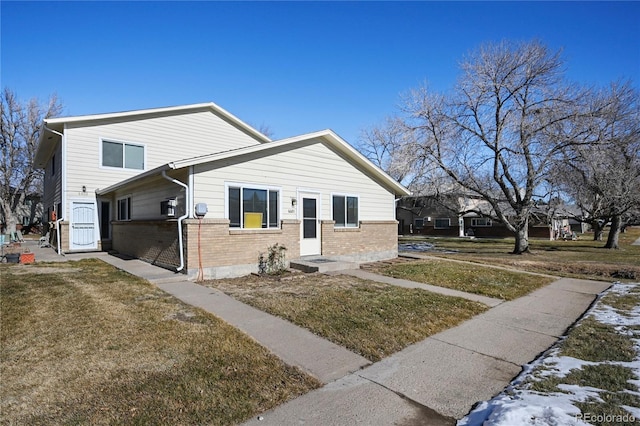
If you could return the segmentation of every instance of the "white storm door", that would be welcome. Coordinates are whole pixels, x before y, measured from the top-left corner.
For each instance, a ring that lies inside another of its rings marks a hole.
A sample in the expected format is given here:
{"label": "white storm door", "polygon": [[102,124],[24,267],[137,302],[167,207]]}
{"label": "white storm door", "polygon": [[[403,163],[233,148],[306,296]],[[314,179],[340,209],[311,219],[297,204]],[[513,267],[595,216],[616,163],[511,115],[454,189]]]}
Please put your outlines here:
{"label": "white storm door", "polygon": [[96,226],[95,221],[97,216],[95,202],[91,201],[72,201],[71,206],[70,241],[70,250],[87,249],[97,249],[96,230]]}
{"label": "white storm door", "polygon": [[299,193],[299,203],[301,223],[300,256],[304,256],[321,254],[321,240],[320,217],[320,194],[306,193]]}

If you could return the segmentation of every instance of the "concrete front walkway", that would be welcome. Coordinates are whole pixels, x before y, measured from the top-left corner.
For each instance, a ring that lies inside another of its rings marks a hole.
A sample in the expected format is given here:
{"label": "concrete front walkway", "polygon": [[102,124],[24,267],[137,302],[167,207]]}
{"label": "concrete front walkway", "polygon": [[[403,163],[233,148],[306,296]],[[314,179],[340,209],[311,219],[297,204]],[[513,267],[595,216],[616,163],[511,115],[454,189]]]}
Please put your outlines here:
{"label": "concrete front walkway", "polygon": [[[501,391],[521,370],[521,366],[531,361],[548,348],[587,310],[598,294],[609,287],[610,283],[564,278],[516,300],[497,304],[489,310],[456,327],[432,336],[372,365],[369,361],[292,324],[238,302],[218,291],[187,281],[185,277],[138,260],[127,260],[101,253],[73,254],[60,258],[49,248],[42,255],[36,250],[36,260],[71,260],[89,257],[97,257],[123,270],[147,279],[181,300],[207,310],[244,331],[291,365],[295,365],[317,377],[327,385],[280,406],[246,423],[265,425],[300,424],[311,425],[337,425],[348,424],[449,425],[465,415],[477,401],[486,400]],[[362,277],[384,281],[383,277],[368,275]],[[396,284],[425,286],[417,283],[405,282]]]}
{"label": "concrete front walkway", "polygon": [[524,297],[504,303],[453,328],[432,336],[364,369],[265,413],[262,421],[254,420],[247,424],[275,425],[290,424],[321,425],[334,424],[453,424],[467,413],[477,401],[487,400],[502,390],[521,370],[521,366],[531,361],[548,348],[587,310],[598,294],[609,287],[610,283],[563,278]]}

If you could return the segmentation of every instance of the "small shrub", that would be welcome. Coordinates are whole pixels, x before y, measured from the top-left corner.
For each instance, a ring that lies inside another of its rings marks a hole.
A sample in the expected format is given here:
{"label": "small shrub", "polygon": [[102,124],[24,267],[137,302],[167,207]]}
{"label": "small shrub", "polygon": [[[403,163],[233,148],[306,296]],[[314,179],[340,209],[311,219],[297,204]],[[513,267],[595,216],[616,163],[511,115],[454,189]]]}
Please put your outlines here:
{"label": "small shrub", "polygon": [[286,253],[287,248],[283,245],[277,243],[268,247],[267,254],[261,253],[259,256],[259,263],[258,268],[260,274],[278,275],[283,273],[286,269]]}

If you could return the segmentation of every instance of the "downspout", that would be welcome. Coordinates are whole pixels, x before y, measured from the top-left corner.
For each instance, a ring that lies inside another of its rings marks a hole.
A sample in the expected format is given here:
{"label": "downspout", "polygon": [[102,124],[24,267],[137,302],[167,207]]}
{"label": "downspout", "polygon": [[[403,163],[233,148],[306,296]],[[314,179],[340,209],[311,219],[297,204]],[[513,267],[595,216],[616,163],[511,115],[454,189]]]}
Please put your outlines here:
{"label": "downspout", "polygon": [[162,177],[166,179],[175,184],[179,185],[185,189],[185,202],[186,206],[185,210],[185,214],[178,218],[178,240],[179,246],[180,266],[176,270],[177,273],[183,270],[185,265],[184,262],[184,253],[182,233],[182,221],[188,217],[189,217],[191,208],[190,207],[189,186],[177,180],[166,175],[166,170],[161,170]]}
{"label": "downspout", "polygon": [[57,251],[58,255],[64,255],[61,250],[61,240],[60,223],[63,219],[64,218],[59,218],[61,219],[58,219],[54,222],[56,227],[56,229]]}
{"label": "downspout", "polygon": [[[194,184],[194,166],[189,166],[188,178],[189,194],[189,200],[193,200],[194,199],[194,195],[193,193],[195,185]],[[193,212],[193,208],[191,208],[191,203],[189,206],[189,218],[193,218],[194,216]]]}
{"label": "downspout", "polygon": [[[62,210],[64,211],[66,207],[66,200],[65,193],[66,189],[65,174],[66,145],[65,143],[66,139],[64,134],[48,127],[44,124],[43,128],[61,137],[61,157],[60,161],[61,173],[61,200]],[[59,216],[55,222],[56,229],[57,251],[58,255],[63,255],[61,248],[61,238],[60,223],[64,218],[62,212],[56,212]]]}

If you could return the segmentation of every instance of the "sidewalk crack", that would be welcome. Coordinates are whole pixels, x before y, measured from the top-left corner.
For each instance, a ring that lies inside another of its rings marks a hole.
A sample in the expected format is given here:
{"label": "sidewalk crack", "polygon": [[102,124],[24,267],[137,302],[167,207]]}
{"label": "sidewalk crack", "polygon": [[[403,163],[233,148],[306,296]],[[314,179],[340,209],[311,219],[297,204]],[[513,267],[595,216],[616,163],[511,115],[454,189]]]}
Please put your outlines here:
{"label": "sidewalk crack", "polygon": [[[420,419],[429,419],[429,425],[437,426],[442,425],[453,425],[456,423],[456,419],[442,414],[432,408],[421,403],[401,392],[393,389],[385,385],[370,378],[357,374],[357,376],[367,381],[397,395],[397,396],[406,401],[417,410]],[[417,424],[424,424],[417,419],[419,422],[404,422],[400,424],[410,425]]]}
{"label": "sidewalk crack", "polygon": [[439,342],[453,346],[470,352],[484,356],[513,365],[517,367],[522,367],[522,365],[505,359],[474,350],[469,348],[452,343],[447,341],[441,340],[432,336],[431,338]]}

